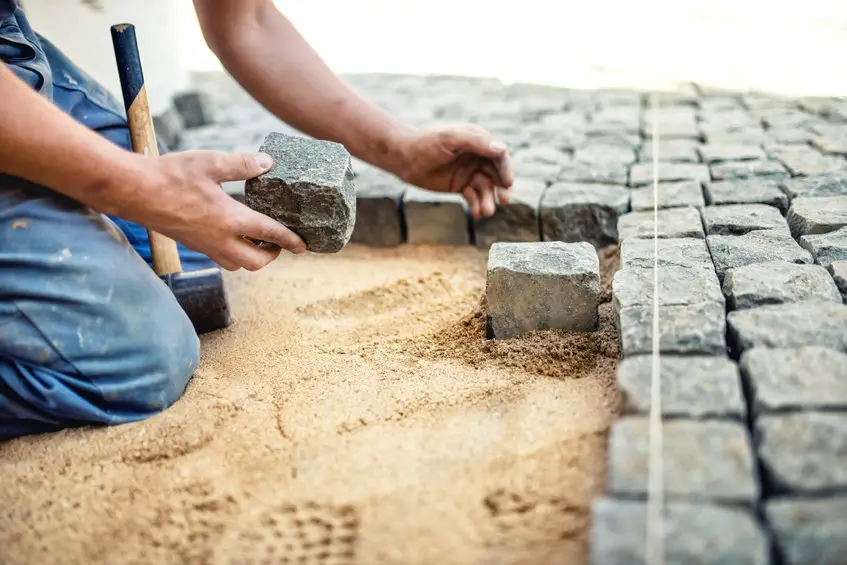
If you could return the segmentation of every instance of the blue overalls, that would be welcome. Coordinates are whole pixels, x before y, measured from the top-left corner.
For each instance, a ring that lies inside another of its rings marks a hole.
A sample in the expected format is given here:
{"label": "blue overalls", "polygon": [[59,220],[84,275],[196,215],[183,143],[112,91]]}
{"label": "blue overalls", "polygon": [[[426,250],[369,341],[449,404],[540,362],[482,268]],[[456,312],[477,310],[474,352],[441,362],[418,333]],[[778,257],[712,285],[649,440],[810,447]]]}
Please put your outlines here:
{"label": "blue overalls", "polygon": [[[182,394],[199,361],[199,341],[193,327],[167,287],[152,271],[145,228],[118,218],[108,218],[52,190],[0,173],[0,439],[88,424],[112,425],[148,418],[174,403]],[[16,75],[71,116],[123,148],[131,150],[125,112],[116,99],[63,55],[55,46],[32,30],[14,0],[0,0],[0,58]],[[179,246],[185,271],[216,265],[207,257]]]}

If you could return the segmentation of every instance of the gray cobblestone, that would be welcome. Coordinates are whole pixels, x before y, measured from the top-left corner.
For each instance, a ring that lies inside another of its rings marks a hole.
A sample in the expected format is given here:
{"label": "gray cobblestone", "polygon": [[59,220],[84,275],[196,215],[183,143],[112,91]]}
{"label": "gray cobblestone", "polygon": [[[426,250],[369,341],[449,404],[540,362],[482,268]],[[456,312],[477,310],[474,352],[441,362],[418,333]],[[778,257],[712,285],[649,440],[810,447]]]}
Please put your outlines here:
{"label": "gray cobblestone", "polygon": [[[749,510],[706,503],[695,504],[671,501],[663,506],[663,542],[665,562],[669,565],[688,564],[695,565],[769,565],[767,537]],[[589,565],[649,565],[646,549],[645,525],[647,518],[646,503],[642,501],[621,500],[601,495],[592,504],[592,522]]]}
{"label": "gray cobblestone", "polygon": [[703,217],[706,235],[742,235],[751,231],[767,229],[778,230],[789,233],[787,222],[777,208],[762,204],[737,204],[733,205],[713,206],[703,209]]}
{"label": "gray cobblestone", "polygon": [[807,145],[814,139],[814,134],[807,130],[792,128],[784,129],[780,128],[778,129],[769,129],[767,133],[770,139],[772,139],[776,144],[792,145],[790,144]]}
{"label": "gray cobblestone", "polygon": [[[701,139],[702,133],[693,115],[681,114],[679,115],[667,115],[660,117],[658,128],[659,139],[692,139],[696,140]],[[650,139],[654,136],[653,122],[650,120],[649,116],[645,116],[643,131],[645,138]]]}
{"label": "gray cobblestone", "polygon": [[787,349],[753,348],[742,355],[739,366],[752,391],[753,400],[751,408],[754,414],[792,410],[847,408],[847,354],[829,348],[817,346],[808,346],[799,348]]}
{"label": "gray cobblestone", "polygon": [[825,156],[808,146],[796,145],[785,145],[768,149],[771,156],[782,162],[793,176],[811,176],[837,172],[842,173],[847,172],[847,161],[839,157]]}
{"label": "gray cobblestone", "polygon": [[812,345],[817,345],[847,352],[847,305],[830,302],[811,302],[761,306],[756,308],[730,312],[727,316],[728,338],[735,351],[741,354],[752,347],[794,348]]}
{"label": "gray cobblestone", "polygon": [[627,171],[626,166],[611,164],[593,165],[585,163],[573,162],[565,166],[559,173],[556,178],[559,181],[575,183],[605,184],[614,185],[627,185]]}
{"label": "gray cobblestone", "polygon": [[758,203],[777,207],[784,214],[788,208],[788,197],[779,187],[778,181],[761,179],[747,179],[743,180],[714,182],[706,186],[705,190],[706,200],[709,205],[748,204]]}
{"label": "gray cobblestone", "polygon": [[[708,183],[710,180],[709,170],[707,166],[703,164],[675,163],[659,165],[658,178],[659,182],[666,182],[690,180],[698,181],[702,183]],[[654,173],[652,163],[639,163],[632,166],[630,172],[630,185],[635,187],[647,185],[652,185]]]}
{"label": "gray cobblestone", "polygon": [[775,534],[775,538],[784,558],[784,565],[843,565],[847,549],[847,496],[837,495],[826,499],[780,498],[767,501],[764,508],[767,520]]}
{"label": "gray cobblestone", "polygon": [[592,116],[592,126],[608,126],[616,130],[634,134],[638,133],[640,129],[640,112],[638,107],[630,106],[619,106],[601,109]]}
{"label": "gray cobblestone", "polygon": [[462,245],[470,243],[471,239],[469,231],[469,217],[465,200],[460,195],[439,193],[411,187],[405,193],[403,199],[403,208],[407,232],[407,242],[411,244],[454,245]]}
{"label": "gray cobblestone", "polygon": [[819,136],[812,140],[812,144],[822,153],[826,155],[830,155],[847,156],[847,135],[842,134],[842,136],[838,137],[830,135]]}
{"label": "gray cobblestone", "polygon": [[[714,273],[714,268],[711,256],[705,241],[693,238],[680,238],[676,239],[661,239],[657,240],[659,266],[673,265],[691,268],[702,268]],[[621,262],[621,268],[633,267],[652,268],[654,264],[654,243],[652,239],[630,239],[622,242],[620,249]]]}
{"label": "gray cobblestone", "polygon": [[798,196],[820,197],[837,196],[847,196],[847,175],[825,175],[816,177],[804,177],[781,181],[780,186],[789,197],[793,199]]}
{"label": "gray cobblestone", "polygon": [[[659,144],[659,162],[665,161],[695,163],[699,162],[699,157],[697,150],[698,144],[692,140],[669,140],[665,141],[660,139]],[[652,162],[653,156],[653,143],[650,141],[646,141],[639,150],[638,162],[648,163]]]}
{"label": "gray cobblestone", "polygon": [[[661,310],[659,348],[663,354],[691,354],[726,355],[725,334],[726,326],[724,305],[715,301],[686,305],[665,306]],[[649,354],[652,350],[652,306],[637,306],[616,311],[616,323],[619,330],[622,356],[627,357],[640,354]]]}
{"label": "gray cobblestone", "polygon": [[709,164],[731,161],[751,161],[762,160],[767,157],[761,147],[750,144],[746,145],[710,144],[699,146],[698,150],[702,161]]}
{"label": "gray cobblestone", "polygon": [[[658,192],[659,208],[673,208],[688,207],[703,208],[705,204],[702,187],[698,181],[680,181],[678,182],[664,182],[658,184]],[[631,189],[631,210],[636,211],[652,211],[654,204],[654,191],[652,185],[641,188]]]}
{"label": "gray cobblestone", "polygon": [[619,146],[597,143],[593,143],[575,150],[573,162],[590,165],[602,165],[615,167],[625,170],[626,166],[635,162],[635,152],[631,149]]}
{"label": "gray cobblestone", "polygon": [[795,238],[811,234],[823,234],[847,226],[847,196],[817,197],[800,196],[794,199],[788,212],[787,218],[792,234]]}
{"label": "gray cobblestone", "polygon": [[[693,207],[658,210],[656,215],[658,220],[658,238],[681,238],[690,237],[702,239],[705,237],[699,211]],[[654,215],[652,211],[643,211],[639,212],[631,212],[618,217],[618,230],[619,240],[631,238],[652,238],[654,234]]]}
{"label": "gray cobblestone", "polygon": [[[707,356],[665,356],[660,357],[662,412],[664,418],[682,417],[695,419],[706,418],[734,418],[740,420],[745,417],[746,411],[741,385],[739,371],[735,363],[725,357]],[[618,368],[617,377],[624,413],[648,415],[651,404],[652,355],[640,355],[623,359]]]}
{"label": "gray cobblestone", "polygon": [[847,305],[847,261],[834,261],[829,265],[828,269],[842,296],[842,302]]}
{"label": "gray cobblestone", "polygon": [[546,186],[544,182],[536,179],[524,179],[518,178],[512,186],[509,203],[498,205],[494,215],[488,218],[479,219],[474,221],[475,242],[478,247],[486,249],[496,242],[525,242],[540,241],[540,202]]}
{"label": "gray cobblestone", "polygon": [[589,127],[585,132],[585,143],[601,143],[609,145],[616,145],[627,148],[636,149],[641,143],[641,137],[637,134],[631,134],[619,131],[611,131],[606,129],[593,127]]}
{"label": "gray cobblestone", "polygon": [[841,296],[830,275],[824,268],[818,265],[804,265],[778,261],[752,264],[728,270],[724,276],[723,291],[727,298],[727,303],[731,310],[740,310],[764,305],[816,301],[826,301],[841,302]]}
{"label": "gray cobblestone", "polygon": [[710,173],[713,181],[723,181],[760,178],[761,179],[772,179],[776,180],[788,178],[789,174],[787,170],[779,161],[771,160],[757,160],[753,161],[732,161],[710,164]]}
{"label": "gray cobblestone", "polygon": [[564,182],[559,182],[549,187],[545,192],[541,202],[542,232],[544,240],[572,242],[587,241],[598,247],[617,242],[617,217],[629,210],[629,191],[622,186]]}
{"label": "gray cobblestone", "polygon": [[775,491],[809,494],[827,492],[847,488],[847,413],[811,412],[801,412],[757,416],[755,423],[755,432],[758,438],[758,453],[768,477]]}
{"label": "gray cobblestone", "polygon": [[[664,493],[667,499],[706,502],[739,503],[752,506],[760,494],[751,441],[746,427],[740,421],[724,420],[697,420],[674,419],[663,422]],[[649,417],[625,416],[613,424],[609,439],[606,492],[613,495],[634,496],[646,496],[648,483],[647,476],[650,442]]]}
{"label": "gray cobblestone", "polygon": [[[724,298],[715,273],[706,269],[682,267],[669,265],[659,266],[658,273],[660,307],[676,305],[688,305],[706,302],[714,302],[723,306]],[[653,302],[654,273],[652,268],[627,267],[616,272],[613,279],[613,292],[614,306],[617,311],[638,306],[650,307]]]}
{"label": "gray cobblestone", "polygon": [[406,185],[396,177],[369,167],[356,168],[356,188],[357,192],[356,221],[351,239],[352,242],[378,247],[397,246],[404,242],[404,237],[401,204]]}
{"label": "gray cobblestone", "polygon": [[824,267],[828,267],[833,261],[847,261],[847,227],[843,227],[839,229],[825,234],[805,235],[800,237],[799,242],[802,247],[806,249],[813,255],[815,262]]}
{"label": "gray cobblestone", "polygon": [[716,144],[762,144],[766,142],[770,139],[764,131],[759,127],[754,128],[747,128],[730,131],[716,131],[704,132],[704,137],[709,143]]}
{"label": "gray cobblestone", "polygon": [[713,259],[716,271],[722,282],[727,269],[735,268],[756,263],[779,261],[802,264],[812,264],[813,260],[810,253],[801,247],[788,233],[781,230],[755,230],[742,235],[707,235],[706,240]]}
{"label": "gray cobblestone", "polygon": [[212,100],[207,94],[199,91],[190,91],[176,94],[173,98],[173,104],[180,116],[185,128],[190,129],[214,123],[216,118],[216,114]]}

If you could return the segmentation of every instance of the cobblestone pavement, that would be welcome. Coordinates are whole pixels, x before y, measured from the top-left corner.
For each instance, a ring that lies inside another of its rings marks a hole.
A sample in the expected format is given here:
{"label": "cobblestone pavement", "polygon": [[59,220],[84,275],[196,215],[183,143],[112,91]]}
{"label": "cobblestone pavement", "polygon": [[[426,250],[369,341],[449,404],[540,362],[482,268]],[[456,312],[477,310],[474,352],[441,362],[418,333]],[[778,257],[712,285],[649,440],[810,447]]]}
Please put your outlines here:
{"label": "cobblestone pavement", "polygon": [[[377,246],[417,243],[473,244],[486,248],[496,241],[587,241],[597,246],[620,243],[622,265],[614,280],[614,303],[624,358],[618,375],[626,409],[610,433],[606,494],[594,504],[591,561],[598,565],[644,563],[644,521],[647,478],[653,247],[652,135],[659,135],[659,218],[660,342],[664,415],[667,563],[797,565],[843,563],[847,552],[847,267],[847,99],[785,99],[764,94],[702,91],[695,84],[660,96],[657,132],[652,131],[652,111],[645,94],[632,91],[581,91],[467,78],[368,75],[348,78],[366,96],[416,126],[464,120],[479,123],[499,135],[512,147],[517,177],[513,202],[485,221],[471,222],[461,197],[420,192],[360,162],[354,163],[359,193],[354,241]],[[292,132],[238,91],[211,75],[199,78],[216,97],[219,124],[186,131],[181,147],[255,151],[268,131]]]}

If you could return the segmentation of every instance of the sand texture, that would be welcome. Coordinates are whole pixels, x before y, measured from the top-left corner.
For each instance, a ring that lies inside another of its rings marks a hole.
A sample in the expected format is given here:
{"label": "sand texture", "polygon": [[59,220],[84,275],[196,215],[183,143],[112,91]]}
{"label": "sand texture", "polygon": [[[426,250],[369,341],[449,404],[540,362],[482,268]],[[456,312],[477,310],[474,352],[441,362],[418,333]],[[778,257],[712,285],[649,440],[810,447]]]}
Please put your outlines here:
{"label": "sand texture", "polygon": [[611,319],[609,285],[618,256],[603,252],[605,302],[601,307],[601,330],[591,334],[542,332],[507,343],[485,343],[481,309],[486,254],[471,248],[404,247],[380,251],[352,245],[335,256],[284,257],[260,272],[229,274],[228,283],[236,323],[228,330],[204,337],[202,364],[181,401],[148,421],[111,428],[84,428],[0,443],[0,561],[3,565],[100,564],[483,564],[585,563],[590,500],[603,489],[607,429],[618,407],[613,375],[618,359],[617,336]]}

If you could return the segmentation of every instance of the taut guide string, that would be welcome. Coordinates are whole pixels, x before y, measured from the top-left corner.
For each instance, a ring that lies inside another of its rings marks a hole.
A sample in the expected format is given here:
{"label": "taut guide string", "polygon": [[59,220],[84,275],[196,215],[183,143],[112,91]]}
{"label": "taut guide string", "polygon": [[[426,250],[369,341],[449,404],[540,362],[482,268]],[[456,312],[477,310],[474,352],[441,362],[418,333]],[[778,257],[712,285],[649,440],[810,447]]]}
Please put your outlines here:
{"label": "taut guide string", "polygon": [[663,439],[660,370],[659,307],[658,242],[658,208],[659,192],[658,188],[659,142],[658,93],[651,93],[653,200],[654,251],[653,266],[652,337],[652,359],[649,425],[649,445],[645,555],[645,565],[665,565],[664,538],[664,498]]}

